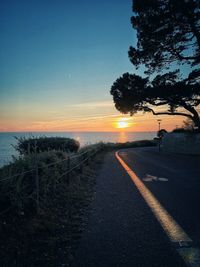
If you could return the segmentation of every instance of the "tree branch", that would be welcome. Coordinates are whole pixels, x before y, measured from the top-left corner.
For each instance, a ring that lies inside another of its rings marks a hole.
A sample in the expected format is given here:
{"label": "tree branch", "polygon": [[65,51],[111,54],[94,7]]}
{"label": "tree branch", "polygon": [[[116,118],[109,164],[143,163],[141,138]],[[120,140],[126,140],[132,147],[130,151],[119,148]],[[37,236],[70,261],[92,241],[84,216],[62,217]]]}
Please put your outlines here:
{"label": "tree branch", "polygon": [[168,48],[169,52],[180,60],[194,60],[198,59],[198,57],[192,56],[184,56],[182,55],[171,46],[172,47]]}
{"label": "tree branch", "polygon": [[185,8],[186,12],[185,13],[188,18],[188,21],[190,25],[194,35],[195,35],[197,41],[198,47],[199,50],[200,48],[200,33],[198,27],[197,29],[197,24],[195,22],[194,15],[189,12],[188,13],[187,3],[186,5],[185,1],[183,1],[184,6],[185,4]]}
{"label": "tree branch", "polygon": [[189,105],[183,101],[181,100],[180,99],[180,104],[187,110],[193,114],[193,116],[199,117],[199,114],[198,113],[193,106]]}
{"label": "tree branch", "polygon": [[153,115],[178,115],[187,117],[191,119],[192,119],[192,115],[186,114],[187,113],[175,112],[155,112],[153,109],[149,108],[147,109],[153,113]]}
{"label": "tree branch", "polygon": [[165,101],[157,103],[153,101],[149,100],[148,99],[148,103],[150,103],[152,105],[156,106],[160,106],[164,105],[169,104],[169,101]]}

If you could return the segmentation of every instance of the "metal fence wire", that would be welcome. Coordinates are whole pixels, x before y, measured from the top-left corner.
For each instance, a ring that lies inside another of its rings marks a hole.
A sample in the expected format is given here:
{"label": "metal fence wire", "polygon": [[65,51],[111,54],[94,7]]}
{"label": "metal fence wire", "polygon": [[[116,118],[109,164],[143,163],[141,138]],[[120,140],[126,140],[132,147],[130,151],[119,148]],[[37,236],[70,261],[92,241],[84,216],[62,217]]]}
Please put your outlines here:
{"label": "metal fence wire", "polygon": [[[58,165],[61,167],[62,173],[58,175],[55,177],[56,181],[60,180],[65,177],[65,178],[69,180],[70,179],[70,175],[72,172],[77,170],[82,171],[82,168],[84,164],[90,160],[92,160],[93,156],[97,153],[102,149],[102,145],[95,145],[88,148],[86,148],[83,152],[75,154],[69,154],[68,153],[67,158],[52,163],[46,164],[43,166],[41,166],[38,158],[38,154],[36,152],[35,154],[35,158],[34,167],[29,170],[18,173],[13,175],[9,175],[9,174],[5,176],[0,179],[0,187],[1,189],[2,185],[8,182],[15,184],[15,182],[19,179],[28,179],[31,177],[34,183],[34,188],[30,189],[33,190],[35,189],[35,192],[31,191],[30,196],[36,202],[37,212],[39,212],[40,208],[40,200],[42,196],[41,197],[40,178],[41,172],[45,172],[47,170],[51,170],[52,173],[55,173],[56,169]],[[35,197],[32,196],[35,195]],[[26,174],[31,174],[29,175]],[[29,197],[28,195],[27,198]]]}

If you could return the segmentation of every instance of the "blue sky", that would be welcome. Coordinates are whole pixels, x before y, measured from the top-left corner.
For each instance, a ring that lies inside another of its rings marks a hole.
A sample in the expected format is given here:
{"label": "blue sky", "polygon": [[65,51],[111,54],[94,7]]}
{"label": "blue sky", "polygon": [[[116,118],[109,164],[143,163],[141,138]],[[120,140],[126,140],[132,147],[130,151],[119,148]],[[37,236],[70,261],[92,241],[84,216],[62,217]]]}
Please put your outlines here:
{"label": "blue sky", "polygon": [[[134,68],[128,58],[128,50],[130,45],[134,46],[136,42],[136,36],[130,22],[132,14],[132,0],[103,0],[99,1],[83,0],[0,0],[0,60],[1,64],[0,81],[0,131],[4,131],[63,130],[97,130],[101,129],[112,130],[113,118],[121,116],[115,109],[109,92],[112,84],[119,76],[128,71],[133,72]],[[145,123],[149,119],[143,119],[145,128]],[[156,121],[156,117],[151,119]]]}
{"label": "blue sky", "polygon": [[109,89],[114,79],[120,74],[131,69],[131,65],[127,57],[128,46],[134,42],[134,33],[131,27],[130,21],[131,11],[131,1],[117,1],[113,0],[93,1],[88,0],[84,1],[63,0],[55,1],[39,1],[35,0],[27,1],[5,1],[1,2],[1,42],[0,46],[1,54],[1,64],[3,69],[0,76],[1,100],[3,92],[3,100],[15,99],[19,97],[25,100],[30,97],[34,100],[42,102],[46,97],[59,99],[58,95],[62,94],[61,100],[70,101],[75,102],[107,98]]}
{"label": "blue sky", "polygon": [[[34,110],[41,111],[41,120],[45,112],[59,112],[59,109],[65,112],[66,105],[95,102],[99,102],[112,101],[109,91],[112,84],[117,77],[123,73],[132,70],[132,66],[128,59],[127,53],[129,46],[135,44],[135,35],[130,23],[132,0],[108,0],[97,1],[87,0],[83,1],[65,0],[37,0],[15,1],[1,0],[0,17],[1,32],[0,53],[1,66],[0,79],[0,94],[1,116],[5,122],[15,120],[15,122],[38,120],[39,115],[34,113]],[[78,111],[84,114],[83,110]]]}

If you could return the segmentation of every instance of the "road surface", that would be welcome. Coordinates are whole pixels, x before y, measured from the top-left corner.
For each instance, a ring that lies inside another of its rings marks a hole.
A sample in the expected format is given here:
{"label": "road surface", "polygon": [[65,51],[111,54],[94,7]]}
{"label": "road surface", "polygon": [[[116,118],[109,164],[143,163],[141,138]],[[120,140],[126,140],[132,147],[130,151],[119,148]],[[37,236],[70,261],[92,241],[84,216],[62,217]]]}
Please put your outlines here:
{"label": "road surface", "polygon": [[[106,157],[105,162],[97,178],[96,193],[95,199],[91,205],[91,209],[88,226],[81,239],[72,265],[75,267],[110,267],[114,266],[139,267],[173,267],[186,266],[182,258],[177,251],[176,246],[172,245],[170,238],[150,207],[130,177],[116,157],[115,153],[109,153]],[[192,241],[191,247],[200,247],[200,166],[200,157],[194,156],[175,155],[159,153],[156,147],[152,148],[139,148],[120,150],[118,154],[150,192],[170,216],[183,230]],[[190,261],[193,256],[193,250],[187,255]],[[196,265],[190,266],[199,266],[197,262]]]}

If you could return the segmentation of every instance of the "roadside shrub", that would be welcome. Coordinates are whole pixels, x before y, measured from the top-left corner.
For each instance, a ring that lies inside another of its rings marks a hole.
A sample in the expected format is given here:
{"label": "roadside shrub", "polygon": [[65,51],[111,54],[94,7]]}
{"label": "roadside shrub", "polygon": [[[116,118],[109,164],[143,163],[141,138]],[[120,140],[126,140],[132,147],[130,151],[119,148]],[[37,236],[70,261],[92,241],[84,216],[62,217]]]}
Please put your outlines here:
{"label": "roadside shrub", "polygon": [[80,144],[78,141],[70,138],[60,137],[47,137],[33,138],[35,137],[30,138],[20,137],[21,138],[14,137],[16,138],[18,142],[16,146],[14,146],[16,150],[21,154],[19,155],[25,155],[37,152],[37,153],[47,151],[54,150],[58,150],[66,152],[76,152],[79,150]]}
{"label": "roadside shrub", "polygon": [[156,146],[156,142],[152,140],[139,140],[141,141],[136,141],[121,143],[107,143],[103,144],[103,146],[104,150],[121,149],[130,148],[141,147],[145,147]]}
{"label": "roadside shrub", "polygon": [[[38,210],[38,198],[41,206],[44,209],[50,206],[52,202],[63,190],[69,189],[69,177],[73,177],[70,183],[76,180],[75,179],[82,171],[83,164],[79,164],[84,160],[88,164],[88,156],[93,157],[95,151],[96,152],[100,145],[96,144],[82,149],[77,153],[70,153],[62,151],[58,151],[53,150],[36,153],[24,154],[19,157],[13,157],[13,162],[0,168],[0,213],[8,208],[20,213],[33,214]],[[69,170],[71,170],[70,175],[66,175]],[[73,168],[79,165],[76,169]]]}
{"label": "roadside shrub", "polygon": [[177,128],[172,131],[174,133],[193,133],[194,131],[190,129],[182,128]]}
{"label": "roadside shrub", "polygon": [[[23,211],[34,212],[36,208],[35,202],[36,196],[36,180],[35,159],[35,154],[29,154],[31,155],[24,156],[17,159],[12,163],[1,168],[0,169],[0,208],[5,209],[11,207],[17,211]],[[67,159],[67,153],[60,151],[50,151],[48,152],[42,152],[37,155],[37,162],[39,179],[40,195],[43,200],[44,196],[46,201],[49,201],[50,197],[53,196],[53,191],[55,187],[57,176],[61,175],[66,169],[66,164],[62,164],[62,160]],[[12,177],[11,179],[8,177]]]}
{"label": "roadside shrub", "polygon": [[160,139],[162,139],[167,132],[165,129],[162,129],[157,132],[157,137]]}

